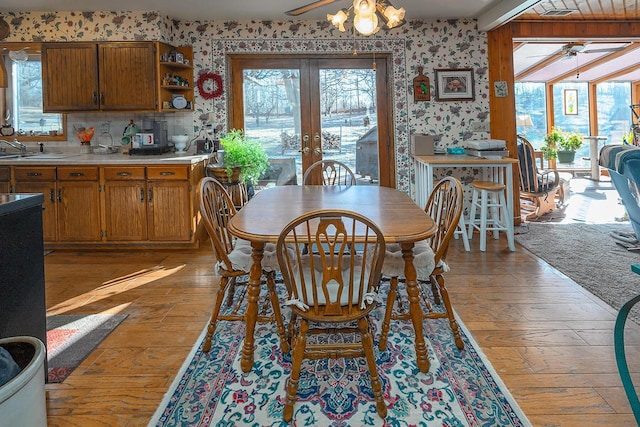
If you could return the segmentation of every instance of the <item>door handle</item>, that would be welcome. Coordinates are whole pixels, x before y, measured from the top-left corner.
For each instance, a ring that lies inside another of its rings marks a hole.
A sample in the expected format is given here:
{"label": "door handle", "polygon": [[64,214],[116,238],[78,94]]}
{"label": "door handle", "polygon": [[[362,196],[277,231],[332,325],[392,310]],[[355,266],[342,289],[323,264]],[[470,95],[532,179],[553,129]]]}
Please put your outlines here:
{"label": "door handle", "polygon": [[314,152],[315,150],[316,155],[322,155],[323,153],[322,149],[319,147],[315,147]]}
{"label": "door handle", "polygon": [[310,138],[308,134],[305,133],[303,136],[302,141],[303,141],[301,150],[298,151],[304,155],[307,155],[309,152],[310,148],[308,147],[308,143]]}
{"label": "door handle", "polygon": [[321,136],[316,132],[314,136],[314,143],[318,144],[321,140]]}
{"label": "door handle", "polygon": [[143,202],[145,201],[145,193],[143,188],[141,188],[140,191],[140,201]]}
{"label": "door handle", "polygon": [[152,188],[149,188],[148,191],[148,202],[151,203],[153,202],[153,192]]}

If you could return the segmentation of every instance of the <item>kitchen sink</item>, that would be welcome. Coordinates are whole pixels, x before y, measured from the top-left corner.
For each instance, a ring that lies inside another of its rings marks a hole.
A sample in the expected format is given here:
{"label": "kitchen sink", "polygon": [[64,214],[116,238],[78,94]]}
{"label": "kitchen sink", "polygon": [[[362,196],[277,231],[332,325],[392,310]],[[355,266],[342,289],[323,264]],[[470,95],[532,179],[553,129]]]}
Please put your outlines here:
{"label": "kitchen sink", "polygon": [[0,160],[6,159],[17,160],[39,160],[58,159],[62,159],[66,158],[79,156],[81,154],[57,153],[38,153],[34,152],[20,153],[4,153],[0,152]]}

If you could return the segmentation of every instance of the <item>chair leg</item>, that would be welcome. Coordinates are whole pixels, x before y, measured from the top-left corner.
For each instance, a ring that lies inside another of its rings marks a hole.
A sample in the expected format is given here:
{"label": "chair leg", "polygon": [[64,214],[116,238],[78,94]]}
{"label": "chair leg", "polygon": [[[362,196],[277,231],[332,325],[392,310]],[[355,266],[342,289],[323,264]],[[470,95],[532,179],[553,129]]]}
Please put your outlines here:
{"label": "chair leg", "polygon": [[360,331],[362,344],[366,361],[368,365],[371,379],[371,384],[378,414],[381,418],[385,418],[387,415],[387,407],[382,394],[382,383],[377,371],[373,346],[373,341],[368,321],[364,316],[358,320],[358,327]]}
{"label": "chair leg", "polygon": [[474,227],[477,221],[476,218],[476,211],[478,200],[478,192],[474,189],[472,197],[472,201],[469,220],[468,227],[468,240],[471,240],[473,236]]}
{"label": "chair leg", "polygon": [[278,332],[280,339],[282,352],[286,353],[290,351],[288,339],[280,307],[280,303],[277,292],[275,282],[275,272],[268,272],[266,275],[266,281],[273,310]]}
{"label": "chair leg", "polygon": [[381,333],[378,345],[379,351],[384,351],[387,346],[388,336],[390,328],[390,323],[395,302],[398,283],[398,277],[392,277],[390,280],[390,285],[386,303],[385,314],[382,325],[381,329]]}
{"label": "chair leg", "polygon": [[299,376],[301,370],[301,366],[304,355],[306,344],[306,336],[309,327],[308,323],[305,319],[301,319],[299,334],[295,337],[292,358],[292,369],[287,389],[286,400],[285,406],[283,410],[283,417],[284,421],[289,422],[293,419],[293,409],[296,398],[298,388]]}
{"label": "chair leg", "polygon": [[487,234],[486,236],[487,216],[488,192],[485,190],[481,190],[481,196],[480,229],[480,250],[484,252],[486,249],[486,242]]}
{"label": "chair leg", "polygon": [[431,279],[430,278],[429,282],[431,285],[432,293],[434,302],[437,306],[441,304],[441,300],[440,295],[437,284]]}
{"label": "chair leg", "polygon": [[232,304],[234,299],[236,289],[236,285],[237,281],[236,282],[236,277],[234,277],[230,279],[229,291],[227,293],[227,297],[225,302],[225,306],[229,308]]}
{"label": "chair leg", "polygon": [[[230,282],[229,277],[222,277],[220,281],[220,285],[217,294],[216,299],[208,327],[207,333],[203,345],[203,351],[207,354],[210,350],[212,342],[212,337],[215,331],[217,323],[217,320],[224,297]],[[231,279],[236,283],[235,282],[235,278]]]}
{"label": "chair leg", "polygon": [[444,275],[437,275],[435,276],[431,276],[432,283],[437,283],[439,291],[443,301],[445,307],[456,346],[457,348],[461,350],[465,347],[461,337],[460,329],[454,314],[447,289],[446,290]]}
{"label": "chair leg", "polygon": [[500,194],[500,202],[503,208],[501,209],[504,213],[505,222],[508,244],[510,251],[515,251],[514,234],[513,218],[508,218],[507,211],[507,203],[506,198],[502,192]]}

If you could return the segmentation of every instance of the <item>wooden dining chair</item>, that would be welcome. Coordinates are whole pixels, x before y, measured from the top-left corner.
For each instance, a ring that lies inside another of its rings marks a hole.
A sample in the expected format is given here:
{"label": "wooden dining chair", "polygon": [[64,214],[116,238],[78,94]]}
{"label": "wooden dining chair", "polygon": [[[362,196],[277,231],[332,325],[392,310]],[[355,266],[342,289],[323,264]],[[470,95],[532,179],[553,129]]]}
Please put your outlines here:
{"label": "wooden dining chair", "polygon": [[303,185],[309,185],[314,184],[314,178],[319,171],[322,175],[322,180],[321,185],[341,185],[345,186],[356,185],[356,177],[352,170],[345,164],[336,160],[320,160],[320,161],[313,163],[305,172],[303,176]]}
{"label": "wooden dining chair", "polygon": [[[277,256],[284,281],[292,295],[288,303],[292,312],[289,330],[292,340],[292,369],[287,389],[283,419],[288,422],[292,419],[303,359],[345,358],[364,357],[368,366],[377,411],[380,417],[386,417],[387,408],[383,398],[381,381],[377,372],[371,331],[367,315],[376,307],[375,294],[379,282],[385,247],[384,238],[380,230],[373,222],[357,213],[343,210],[318,210],[301,216],[289,223],[282,231],[277,242]],[[325,338],[337,334],[356,334],[356,341],[329,339]],[[357,253],[348,249],[357,242],[362,245],[363,251]],[[286,250],[286,243],[292,243],[296,249],[294,253]],[[303,255],[303,248],[307,244],[312,255]]]}
{"label": "wooden dining chair", "polygon": [[[251,267],[252,259],[252,248],[250,242],[236,238],[229,232],[227,225],[237,211],[229,194],[221,183],[212,177],[205,177],[200,182],[198,193],[201,215],[211,242],[216,261],[215,268],[216,274],[220,276],[220,283],[219,288],[203,346],[203,351],[208,352],[211,347],[212,338],[218,322],[222,320],[231,321],[244,321],[244,314],[240,311],[243,306],[242,302],[247,293],[246,286],[242,289],[236,290],[236,286],[239,277],[248,275]],[[257,321],[264,322],[276,322],[283,352],[288,352],[289,348],[275,283],[275,273],[278,267],[274,244],[266,244],[262,264],[263,273],[267,286],[273,314],[268,315],[264,314],[259,314]],[[221,314],[221,306],[226,297],[224,314]],[[265,313],[267,310],[259,310],[259,313]]]}
{"label": "wooden dining chair", "polygon": [[[436,226],[436,233],[428,240],[417,242],[414,246],[414,263],[417,273],[423,310],[423,319],[442,318],[448,318],[456,346],[460,349],[464,348],[459,328],[445,283],[444,274],[449,270],[446,259],[450,241],[456,231],[463,207],[463,190],[460,181],[453,177],[446,177],[437,183],[430,195],[424,211],[432,218]],[[406,309],[408,302],[400,303],[395,307],[399,283],[404,277],[404,262],[400,245],[391,243],[387,248],[382,272],[383,276],[390,278],[390,285],[386,303],[385,315],[382,326],[379,347],[381,351],[386,349],[391,320],[411,320],[410,314]],[[424,287],[427,283],[431,284],[432,301]],[[435,306],[442,306],[437,310]]]}

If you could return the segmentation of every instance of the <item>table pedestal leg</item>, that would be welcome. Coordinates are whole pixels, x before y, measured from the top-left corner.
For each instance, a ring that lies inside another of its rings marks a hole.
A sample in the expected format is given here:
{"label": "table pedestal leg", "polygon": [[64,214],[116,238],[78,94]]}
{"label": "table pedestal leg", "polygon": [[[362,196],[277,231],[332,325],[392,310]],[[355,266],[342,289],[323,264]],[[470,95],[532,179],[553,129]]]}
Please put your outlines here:
{"label": "table pedestal leg", "polygon": [[416,363],[420,371],[425,373],[429,371],[430,365],[423,330],[423,312],[420,305],[418,284],[417,281],[417,275],[413,261],[413,243],[404,243],[401,245],[402,249],[403,259],[405,263],[405,270],[404,270],[409,303],[409,310],[415,334]]}
{"label": "table pedestal leg", "polygon": [[247,298],[248,300],[245,316],[246,331],[244,345],[242,350],[241,367],[242,371],[246,373],[251,371],[254,359],[254,334],[258,311],[258,303],[261,285],[262,268],[261,263],[263,257],[264,247],[264,242],[252,242],[252,264],[249,277]]}

